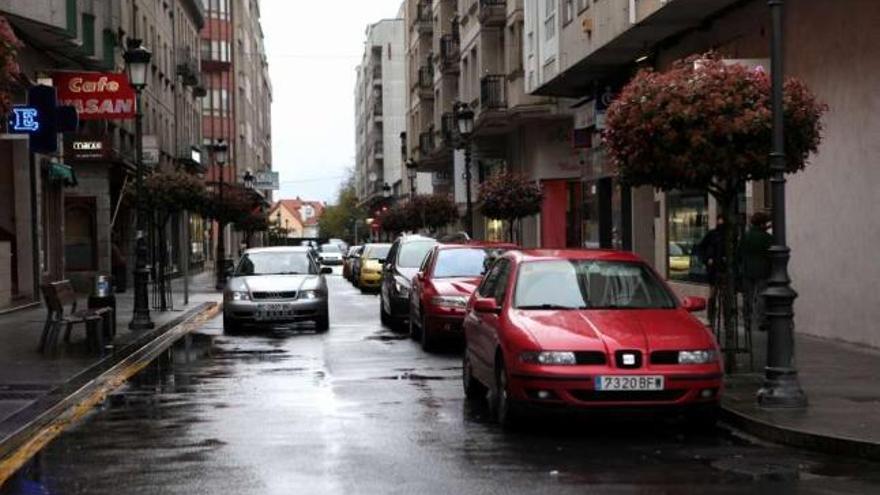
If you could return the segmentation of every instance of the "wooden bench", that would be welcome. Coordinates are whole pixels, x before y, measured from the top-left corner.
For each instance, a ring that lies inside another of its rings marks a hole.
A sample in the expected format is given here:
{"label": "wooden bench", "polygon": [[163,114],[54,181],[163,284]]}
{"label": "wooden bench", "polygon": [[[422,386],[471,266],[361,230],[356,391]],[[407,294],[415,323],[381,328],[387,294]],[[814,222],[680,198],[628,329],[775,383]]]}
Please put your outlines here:
{"label": "wooden bench", "polygon": [[[88,346],[91,351],[103,355],[104,347],[104,340],[112,337],[113,331],[110,327],[113,320],[112,315],[112,309],[108,308],[77,310],[77,296],[69,280],[65,280],[40,286],[48,309],[47,319],[43,329],[39,349],[41,353],[46,353],[57,348],[58,340],[62,326],[65,330],[64,342],[69,343],[72,330],[75,325],[80,324],[85,326]],[[70,306],[69,310],[65,310],[65,306]]]}

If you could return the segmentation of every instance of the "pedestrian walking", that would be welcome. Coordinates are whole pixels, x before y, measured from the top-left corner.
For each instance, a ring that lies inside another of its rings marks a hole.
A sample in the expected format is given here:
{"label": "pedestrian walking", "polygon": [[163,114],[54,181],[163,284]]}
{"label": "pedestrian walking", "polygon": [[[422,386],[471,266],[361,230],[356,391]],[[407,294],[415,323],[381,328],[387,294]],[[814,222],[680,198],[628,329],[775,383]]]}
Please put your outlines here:
{"label": "pedestrian walking", "polygon": [[708,302],[707,314],[710,324],[714,326],[718,307],[720,276],[726,268],[726,262],[724,240],[724,235],[727,228],[723,216],[718,215],[716,219],[716,227],[708,232],[699,243],[696,248],[699,258],[706,268],[707,278],[710,288],[710,294]]}
{"label": "pedestrian walking", "polygon": [[747,332],[755,329],[766,330],[765,307],[763,293],[766,288],[771,269],[769,250],[773,242],[773,238],[768,232],[770,225],[770,216],[763,212],[757,212],[750,218],[750,228],[744,235],[740,243],[737,255],[743,290],[743,314]]}

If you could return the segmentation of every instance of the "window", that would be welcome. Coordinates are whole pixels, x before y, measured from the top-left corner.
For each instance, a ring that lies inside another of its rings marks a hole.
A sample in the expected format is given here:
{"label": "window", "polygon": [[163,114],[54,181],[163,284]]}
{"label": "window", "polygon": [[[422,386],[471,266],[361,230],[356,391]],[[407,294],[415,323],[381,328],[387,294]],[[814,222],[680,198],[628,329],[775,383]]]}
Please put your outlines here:
{"label": "window", "polygon": [[115,68],[115,54],[116,38],[114,32],[110,30],[104,30],[102,34],[102,45],[103,61],[106,66],[111,69]]}
{"label": "window", "polygon": [[402,244],[396,262],[396,266],[404,268],[416,268],[420,266],[426,255],[437,242],[429,239],[425,241],[419,241],[409,242]]}
{"label": "window", "polygon": [[96,218],[95,197],[67,197],[65,201],[65,218],[64,241],[65,262],[66,270],[71,271],[91,271],[97,269],[97,253]]}
{"label": "window", "polygon": [[667,199],[668,275],[670,279],[677,280],[701,282],[705,281],[705,269],[694,249],[708,232],[709,228],[708,197],[705,193],[680,191],[672,191],[667,194]]}
{"label": "window", "polygon": [[75,37],[77,36],[77,23],[78,19],[77,10],[78,4],[77,0],[66,0],[66,26],[68,33]]}
{"label": "window", "polygon": [[434,269],[433,278],[439,278],[481,277],[485,270],[485,263],[487,259],[491,259],[491,253],[484,249],[470,248],[465,249],[449,249],[440,251],[437,257],[437,261]]}
{"label": "window", "polygon": [[554,38],[556,34],[556,0],[545,0],[545,18],[544,22],[545,40],[546,42]]}
{"label": "window", "polygon": [[574,0],[563,0],[564,4],[563,17],[563,25],[566,25],[572,21],[574,17]]}
{"label": "window", "polygon": [[236,269],[235,276],[276,275],[307,274],[317,274],[319,270],[307,252],[303,251],[295,252],[253,253],[244,255]]}
{"label": "window", "polygon": [[83,44],[82,48],[87,55],[92,56],[95,54],[95,18],[93,15],[84,13],[82,16],[82,40]]}
{"label": "window", "polygon": [[525,263],[520,267],[515,298],[515,307],[522,310],[565,309],[671,309],[675,307],[675,299],[657,279],[651,270],[641,263],[591,260],[568,260],[537,261]]}
{"label": "window", "polygon": [[577,9],[578,13],[580,13],[590,7],[590,0],[577,0]]}

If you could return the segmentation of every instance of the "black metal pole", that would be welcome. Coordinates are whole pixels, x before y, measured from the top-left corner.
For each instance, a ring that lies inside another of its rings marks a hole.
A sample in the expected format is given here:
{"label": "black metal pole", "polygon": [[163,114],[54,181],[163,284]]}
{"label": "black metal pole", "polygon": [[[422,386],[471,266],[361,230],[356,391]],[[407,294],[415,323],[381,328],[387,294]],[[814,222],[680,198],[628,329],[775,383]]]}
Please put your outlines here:
{"label": "black metal pole", "polygon": [[757,395],[758,405],[767,408],[801,408],[807,406],[807,398],[799,383],[797,371],[794,365],[794,318],[793,304],[798,294],[792,289],[788,269],[790,251],[786,240],[785,169],[783,86],[784,82],[783,51],[783,0],[768,0],[772,18],[771,71],[772,87],[773,148],[770,158],[773,172],[771,186],[774,245],[770,248],[771,274],[765,293],[769,329],[764,383]]}
{"label": "black metal pole", "polygon": [[141,89],[136,89],[135,149],[136,153],[136,182],[137,200],[136,241],[136,255],[134,275],[134,304],[133,317],[129,325],[130,330],[148,330],[154,328],[154,324],[150,318],[148,287],[150,272],[147,261],[148,249],[146,234],[146,218],[147,214],[145,206],[143,186],[143,177],[144,173],[142,133],[143,118]]}
{"label": "black metal pole", "polygon": [[466,210],[465,227],[468,237],[473,238],[473,220],[471,184],[472,180],[471,163],[472,152],[470,139],[468,138],[465,143],[465,178],[466,186],[465,190],[466,196]]}
{"label": "black metal pole", "polygon": [[[217,248],[216,273],[216,283],[215,288],[218,290],[223,290],[226,284],[225,261],[225,226],[222,218],[217,218],[218,225]],[[224,181],[224,175],[223,164],[219,164],[220,177],[218,189],[218,197],[220,217],[224,215],[223,197]]]}

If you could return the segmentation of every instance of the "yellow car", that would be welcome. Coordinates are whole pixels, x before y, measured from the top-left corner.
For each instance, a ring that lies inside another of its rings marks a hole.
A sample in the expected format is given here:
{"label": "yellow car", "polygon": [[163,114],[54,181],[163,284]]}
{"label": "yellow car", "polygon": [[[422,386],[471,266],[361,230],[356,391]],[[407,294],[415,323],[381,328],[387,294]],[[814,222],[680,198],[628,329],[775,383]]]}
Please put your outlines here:
{"label": "yellow car", "polygon": [[688,250],[676,243],[669,243],[669,270],[672,275],[674,273],[685,274],[689,273],[691,262],[691,256]]}
{"label": "yellow car", "polygon": [[359,265],[359,269],[357,275],[357,286],[363,291],[373,289],[377,289],[381,286],[382,274],[382,265],[379,261],[384,261],[387,256],[391,246],[390,244],[367,244],[364,248]]}

